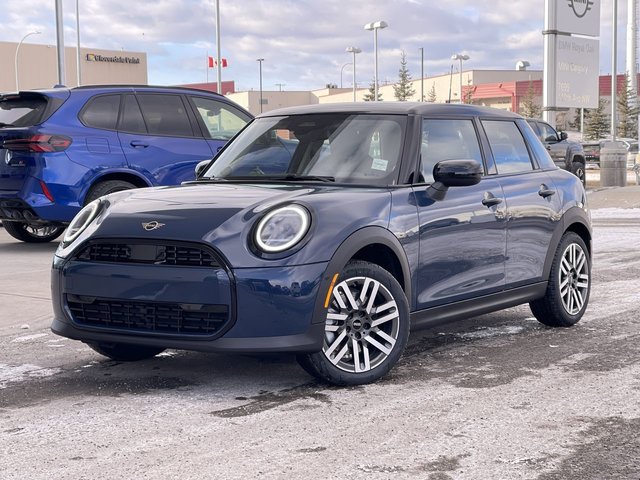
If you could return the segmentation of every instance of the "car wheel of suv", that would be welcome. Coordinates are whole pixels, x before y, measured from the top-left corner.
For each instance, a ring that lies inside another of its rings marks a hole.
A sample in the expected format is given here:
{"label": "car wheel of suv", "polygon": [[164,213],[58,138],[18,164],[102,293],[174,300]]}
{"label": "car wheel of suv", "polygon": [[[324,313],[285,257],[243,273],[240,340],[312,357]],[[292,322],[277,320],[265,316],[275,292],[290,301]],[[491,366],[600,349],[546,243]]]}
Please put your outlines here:
{"label": "car wheel of suv", "polygon": [[408,303],[403,289],[392,275],[378,265],[361,261],[353,261],[346,266],[339,278],[344,279],[334,287],[326,317],[325,335],[322,351],[312,354],[300,355],[297,360],[307,372],[320,379],[339,385],[358,385],[372,382],[384,376],[399,359],[406,345],[409,333],[409,312]]}
{"label": "car wheel of suv", "polygon": [[117,180],[108,180],[96,184],[89,190],[85,199],[85,205],[102,196],[121,191],[138,188],[133,184],[125,181]]}
{"label": "car wheel of suv", "polygon": [[157,355],[165,350],[165,348],[113,343],[89,343],[88,346],[98,353],[113,360],[127,362],[134,361],[138,361],[151,358]]}
{"label": "car wheel of suv", "polygon": [[570,327],[579,321],[586,310],[590,294],[591,280],[591,262],[590,255],[583,240],[576,234],[572,232],[566,232],[562,238],[555,255],[545,296],[540,299],[530,303],[530,307],[536,319],[547,326],[556,327]]}
{"label": "car wheel of suv", "polygon": [[47,225],[30,224],[19,222],[3,220],[3,225],[8,234],[19,240],[30,243],[44,243],[52,241],[61,235],[66,227]]}
{"label": "car wheel of suv", "polygon": [[581,162],[573,162],[572,165],[571,172],[579,178],[583,185],[586,185],[586,181],[585,164]]}

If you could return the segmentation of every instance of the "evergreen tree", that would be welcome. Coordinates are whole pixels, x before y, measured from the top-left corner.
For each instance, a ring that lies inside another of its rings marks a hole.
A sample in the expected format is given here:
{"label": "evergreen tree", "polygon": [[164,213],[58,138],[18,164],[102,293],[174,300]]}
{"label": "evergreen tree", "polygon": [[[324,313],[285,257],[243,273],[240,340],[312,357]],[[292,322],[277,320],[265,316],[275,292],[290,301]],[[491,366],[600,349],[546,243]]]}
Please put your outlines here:
{"label": "evergreen tree", "polygon": [[637,104],[637,96],[631,87],[628,75],[625,74],[625,88],[619,92],[617,99],[618,123],[618,132],[620,137],[627,138],[637,138],[638,132],[638,116],[639,110]]}
{"label": "evergreen tree", "polygon": [[605,104],[601,97],[597,109],[591,109],[588,114],[585,114],[585,125],[584,134],[586,139],[591,140],[598,140],[606,136],[610,130],[610,122],[605,110]]}
{"label": "evergreen tree", "polygon": [[430,103],[435,103],[437,98],[436,94],[435,83],[433,83],[431,88],[428,93],[426,101]]}
{"label": "evergreen tree", "polygon": [[466,104],[471,104],[473,99],[473,95],[474,91],[471,84],[471,79],[469,79],[466,91],[464,92],[463,101]]}
{"label": "evergreen tree", "polygon": [[530,118],[540,118],[541,114],[541,109],[538,105],[535,100],[535,95],[533,86],[533,82],[530,81],[527,93],[520,105],[520,114],[525,117]]}
{"label": "evergreen tree", "polygon": [[[369,93],[364,94],[363,99],[365,101],[374,101],[375,95],[375,80],[372,80],[369,87],[368,92]],[[382,101],[382,96],[380,92],[378,92],[378,101]]]}
{"label": "evergreen tree", "polygon": [[411,80],[411,76],[407,67],[406,53],[402,51],[399,72],[399,80],[397,84],[393,86],[395,98],[399,101],[406,101],[415,94],[415,90],[413,87]]}

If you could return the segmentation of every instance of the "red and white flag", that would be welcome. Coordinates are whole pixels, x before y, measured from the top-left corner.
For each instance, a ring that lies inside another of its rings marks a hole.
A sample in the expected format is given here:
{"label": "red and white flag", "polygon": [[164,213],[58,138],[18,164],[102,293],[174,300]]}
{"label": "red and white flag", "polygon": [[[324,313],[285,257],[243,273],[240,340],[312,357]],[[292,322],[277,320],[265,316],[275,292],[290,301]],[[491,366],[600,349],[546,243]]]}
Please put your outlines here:
{"label": "red and white flag", "polygon": [[[217,67],[217,60],[213,57],[209,56],[208,59],[208,67],[211,68]],[[222,58],[221,61],[221,67],[224,68],[228,67],[228,62],[226,58]]]}

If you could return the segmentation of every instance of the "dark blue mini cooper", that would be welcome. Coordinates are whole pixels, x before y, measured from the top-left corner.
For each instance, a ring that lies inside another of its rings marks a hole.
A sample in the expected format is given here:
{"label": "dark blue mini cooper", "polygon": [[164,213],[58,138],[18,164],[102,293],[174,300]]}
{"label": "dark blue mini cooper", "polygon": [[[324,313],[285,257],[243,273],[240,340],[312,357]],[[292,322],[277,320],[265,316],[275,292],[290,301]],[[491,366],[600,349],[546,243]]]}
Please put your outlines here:
{"label": "dark blue mini cooper", "polygon": [[537,319],[545,325],[564,328],[578,322],[587,308],[591,279],[591,226],[583,187],[578,177],[557,168],[527,122],[515,114],[471,106],[394,103],[361,103],[302,107],[269,112],[254,120],[201,171],[197,180],[180,186],[118,192],[93,201],[74,218],[55,256],[52,277],[55,333],[85,342],[96,351],[114,360],[138,360],[151,357],[168,348],[217,352],[298,352],[301,365],[310,373],[334,384],[351,385],[375,381],[391,369],[405,349],[410,329],[528,303]]}

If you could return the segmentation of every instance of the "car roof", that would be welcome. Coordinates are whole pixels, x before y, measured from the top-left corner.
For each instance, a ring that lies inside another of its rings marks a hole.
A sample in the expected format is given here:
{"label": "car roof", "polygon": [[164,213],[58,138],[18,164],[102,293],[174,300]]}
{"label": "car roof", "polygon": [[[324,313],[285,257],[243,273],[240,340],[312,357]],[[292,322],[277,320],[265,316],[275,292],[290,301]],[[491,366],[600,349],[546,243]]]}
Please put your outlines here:
{"label": "car roof", "polygon": [[107,91],[111,92],[124,91],[130,92],[143,90],[158,91],[193,92],[203,93],[223,98],[224,96],[212,91],[188,87],[172,86],[144,85],[134,84],[106,84],[102,85],[84,85],[76,87],[68,87],[62,86],[45,89],[21,90],[21,92],[35,92],[47,95],[54,95],[62,91],[70,92],[77,91],[98,91],[102,92]]}
{"label": "car roof", "polygon": [[334,113],[386,114],[403,114],[445,116],[453,116],[457,115],[505,118],[522,118],[521,116],[508,111],[473,105],[412,102],[397,102],[367,102],[333,103],[288,107],[263,113],[257,118],[287,115]]}

